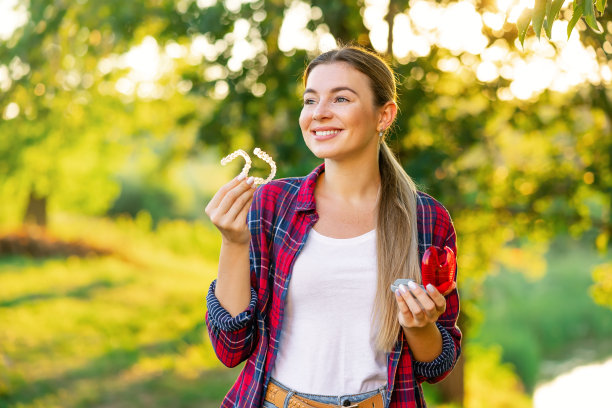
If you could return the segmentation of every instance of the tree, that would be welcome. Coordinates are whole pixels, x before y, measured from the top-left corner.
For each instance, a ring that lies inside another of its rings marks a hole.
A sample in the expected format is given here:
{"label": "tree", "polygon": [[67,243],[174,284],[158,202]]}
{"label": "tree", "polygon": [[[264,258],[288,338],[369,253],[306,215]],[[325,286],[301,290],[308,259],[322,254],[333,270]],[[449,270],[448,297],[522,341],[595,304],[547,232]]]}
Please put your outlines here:
{"label": "tree", "polygon": [[39,224],[46,224],[47,206],[90,213],[103,213],[118,194],[119,184],[111,177],[122,164],[129,151],[129,140],[138,135],[169,135],[178,119],[193,108],[175,89],[163,98],[136,99],[117,90],[117,83],[127,71],[107,68],[111,61],[137,44],[149,33],[158,34],[155,29],[157,21],[173,14],[173,1],[129,4],[118,2],[75,4],[68,2],[49,3],[32,0],[28,9],[30,16],[29,21],[0,46],[0,66],[8,67],[8,87],[0,96],[5,118],[0,124],[0,133],[7,136],[0,148],[0,170],[5,179],[0,185],[0,195],[10,198],[1,219],[19,219],[25,207],[25,218]]}
{"label": "tree", "polygon": [[[317,163],[303,144],[297,122],[300,106],[300,75],[308,58],[336,42],[353,42],[372,47],[372,28],[365,25],[365,4],[345,1],[295,1],[288,5],[282,0],[237,2],[148,0],[144,2],[47,2],[30,1],[30,20],[0,47],[0,72],[4,66],[11,81],[0,96],[0,107],[6,120],[0,124],[0,133],[11,137],[0,140],[0,196],[18,204],[4,206],[5,218],[38,203],[44,213],[47,207],[100,213],[107,209],[119,190],[112,178],[129,152],[129,147],[140,139],[153,138],[165,144],[151,174],[161,173],[168,162],[187,158],[203,148],[225,154],[239,147],[248,150],[259,145],[279,162],[279,176],[304,174]],[[418,25],[407,2],[391,1],[385,16],[387,57],[399,76],[400,114],[390,140],[407,170],[423,188],[445,204],[453,216],[459,235],[459,261],[467,329],[478,319],[474,309],[481,280],[501,263],[499,255],[509,246],[528,251],[533,242],[547,242],[555,233],[594,234],[601,249],[609,247],[612,180],[612,142],[609,137],[612,125],[611,92],[606,83],[582,85],[567,93],[541,90],[520,100],[511,92],[515,78],[500,74],[482,79],[485,50],[500,52],[518,59],[534,55],[533,39],[525,36],[527,24],[524,19],[519,26],[503,21],[499,27],[482,26],[483,43],[478,52],[432,40],[423,52],[393,53],[394,47],[410,42],[394,36],[409,25]],[[175,59],[168,75],[142,85],[129,79],[129,67],[118,64],[120,58],[144,43],[186,55]],[[598,35],[578,21],[573,28],[579,30],[582,43],[593,48],[598,64],[609,64],[610,14],[604,3],[603,14],[597,17],[607,33]],[[542,1],[530,18],[538,32],[551,30],[558,2],[551,3],[551,15],[542,20]],[[286,44],[284,33],[297,30],[302,43]],[[151,96],[146,89],[161,85],[161,96]],[[482,2],[476,10],[484,14],[493,5]],[[447,397],[462,400],[460,386]],[[197,126],[198,144],[188,137]],[[553,42],[552,53],[563,51]],[[516,50],[517,37],[525,50]],[[430,7],[444,7],[431,1]],[[498,61],[502,68],[510,62]]]}

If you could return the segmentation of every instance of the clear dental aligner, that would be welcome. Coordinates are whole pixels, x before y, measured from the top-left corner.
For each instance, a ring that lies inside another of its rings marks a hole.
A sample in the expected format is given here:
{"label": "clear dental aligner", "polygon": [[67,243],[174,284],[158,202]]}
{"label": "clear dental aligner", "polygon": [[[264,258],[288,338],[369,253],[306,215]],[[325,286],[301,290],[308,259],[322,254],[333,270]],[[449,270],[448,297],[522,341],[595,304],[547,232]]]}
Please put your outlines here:
{"label": "clear dental aligner", "polygon": [[[273,158],[258,147],[254,149],[254,154],[270,165],[271,169],[270,175],[265,179],[258,177],[253,177],[254,184],[264,184],[272,180],[276,173],[276,165]],[[233,160],[239,156],[242,156],[245,160],[245,164],[239,176],[246,176],[251,167],[252,162],[248,154],[242,149],[238,149],[229,155],[225,157],[221,160],[221,164],[225,165]]]}
{"label": "clear dental aligner", "polygon": [[252,163],[250,158],[248,154],[242,149],[238,149],[229,155],[225,157],[221,160],[221,165],[225,165],[233,160],[239,156],[242,156],[245,160],[245,164],[240,174],[240,176],[246,177],[250,168]]}
{"label": "clear dental aligner", "polygon": [[255,155],[260,158],[264,161],[270,165],[271,171],[268,177],[265,179],[258,177],[254,177],[254,184],[263,184],[267,183],[273,179],[276,173],[276,165],[272,157],[258,147],[253,150]]}

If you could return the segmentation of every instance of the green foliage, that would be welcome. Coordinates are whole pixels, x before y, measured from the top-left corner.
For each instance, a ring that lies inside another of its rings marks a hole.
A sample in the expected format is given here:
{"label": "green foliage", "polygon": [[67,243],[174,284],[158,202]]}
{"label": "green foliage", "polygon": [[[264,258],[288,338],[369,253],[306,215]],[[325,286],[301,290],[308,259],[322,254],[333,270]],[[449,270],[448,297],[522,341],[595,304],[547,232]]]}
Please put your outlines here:
{"label": "green foliage", "polygon": [[[536,0],[534,9],[533,14],[533,27],[536,34],[539,39],[547,7],[550,11],[551,5],[551,0]],[[520,42],[523,43],[523,41]]]}
{"label": "green foliage", "polygon": [[77,238],[112,249],[116,255],[107,257],[34,260],[22,258],[0,258],[0,312],[3,328],[0,332],[0,405],[29,407],[44,406],[80,407],[94,406],[215,407],[236,377],[237,370],[221,370],[207,337],[203,321],[206,289],[216,273],[215,257],[218,252],[218,237],[209,226],[179,222],[163,222],[155,232],[151,231],[151,218],[140,214],[136,220],[64,219],[52,228],[57,236]]}
{"label": "green foliage", "polygon": [[[518,35],[519,41],[523,44],[526,33],[533,16],[533,9],[524,9],[518,19],[517,22]],[[539,38],[539,29],[535,32],[538,33]]]}
{"label": "green foliage", "polygon": [[545,27],[546,34],[550,39],[552,36],[552,26],[554,21],[559,14],[560,10],[564,3],[564,0],[555,0],[550,3],[547,0],[546,7],[546,19],[544,23]]}
{"label": "green foliage", "polygon": [[531,401],[524,391],[521,381],[516,375],[512,365],[501,361],[502,349],[495,346],[485,347],[475,344],[469,343],[464,347],[466,360],[465,389],[465,397],[464,406],[472,408],[483,408],[487,407],[510,408],[531,407]]}
{"label": "green foliage", "polygon": [[127,181],[122,184],[121,193],[114,202],[112,206],[107,212],[109,215],[126,214],[130,215],[134,217],[141,211],[145,211],[152,215],[154,225],[164,218],[176,218],[176,209],[174,209],[173,196],[162,186],[152,186],[141,183],[136,183]]}
{"label": "green foliage", "polygon": [[[605,346],[612,335],[612,312],[597,305],[587,293],[591,283],[590,268],[601,261],[595,251],[581,243],[568,239],[557,240],[547,255],[548,271],[542,278],[530,278],[503,268],[498,274],[487,278],[483,287],[482,297],[479,303],[484,310],[484,320],[473,340],[482,344],[499,344],[502,349],[503,360],[513,364],[528,390],[532,390],[538,380],[555,373],[542,373],[542,362],[547,361],[565,361],[570,353],[575,358],[594,358],[587,353],[581,357],[577,351],[569,351],[576,347],[586,352],[585,347],[592,347],[596,358],[605,357]],[[589,361],[580,360],[583,364]]]}
{"label": "green foliage", "polygon": [[[18,117],[0,122],[0,226],[13,227],[20,223],[31,191],[49,198],[50,227],[65,238],[80,237],[85,230],[95,244],[117,249],[121,259],[78,264],[100,282],[91,290],[114,296],[117,275],[104,275],[107,267],[147,287],[139,265],[145,265],[153,280],[171,271],[205,270],[209,279],[214,275],[219,239],[208,225],[166,220],[177,215],[193,219],[201,214],[203,203],[234,173],[218,165],[218,158],[235,149],[259,146],[271,154],[279,164],[278,177],[304,175],[319,162],[306,149],[297,122],[300,109],[300,74],[315,50],[279,49],[279,36],[287,3],[283,1],[217,2],[201,8],[196,1],[149,0],[141,2],[49,2],[34,0],[29,3],[30,21],[0,46],[0,68],[10,65],[10,84],[0,95],[0,112],[12,101],[21,108]],[[511,84],[507,76],[482,84],[475,73],[482,59],[467,52],[457,53],[433,45],[429,55],[398,61],[387,55],[399,78],[400,114],[389,140],[410,175],[425,190],[445,204],[453,217],[459,238],[459,277],[468,324],[481,313],[487,328],[510,339],[503,357],[513,360],[527,382],[533,382],[537,359],[549,357],[531,334],[516,335],[505,327],[488,326],[495,316],[507,316],[494,307],[481,311],[472,304],[480,295],[482,281],[493,272],[509,265],[528,272],[531,279],[543,276],[540,248],[557,234],[594,236],[602,253],[609,247],[612,188],[612,108],[610,87],[586,85],[566,94],[547,92],[526,101],[500,99],[501,91]],[[137,361],[144,366],[135,373],[146,378],[131,389],[144,393],[151,388],[176,389],[184,378],[171,375],[175,353],[165,350],[152,356],[122,333],[119,350],[108,354],[67,379],[54,366],[32,383],[47,390],[34,392],[30,402],[56,404],[56,399],[44,400],[43,394],[67,381],[74,390],[77,375],[87,373],[78,405],[105,399],[104,393],[116,391],[116,383],[95,390],[95,372],[119,371]],[[168,72],[155,79],[162,96],[152,97],[134,82],[134,93],[119,91],[121,80],[129,77],[131,69],[117,61],[144,41],[154,41],[159,50],[205,48],[194,56],[172,58]],[[369,33],[363,22],[364,2],[313,0],[308,28],[312,32],[331,33],[338,42],[354,42],[370,46]],[[577,340],[585,332],[582,324],[558,325],[567,314],[590,323],[589,316],[575,315],[563,305],[555,311],[538,301],[503,292],[517,304],[513,321],[528,316],[527,326],[547,340],[547,332]],[[532,23],[539,38],[542,26],[550,39],[553,21],[562,17],[563,0],[537,1],[535,11],[525,11],[518,30],[485,31],[489,41],[514,56],[516,37],[522,44]],[[12,372],[0,367],[0,390],[21,388],[32,376],[24,347],[14,350],[25,362]],[[582,15],[593,29],[593,17],[607,27],[611,18],[604,0],[574,2],[575,25]],[[122,308],[127,317],[112,330],[138,332],[143,327],[129,319],[157,320],[149,308],[141,316]],[[596,269],[593,297],[608,304],[608,273]],[[608,39],[590,29],[580,31],[582,41],[600,51]],[[60,285],[56,297],[62,308],[80,307],[71,289]],[[114,220],[81,220],[73,214],[104,214],[111,208],[110,213],[129,213]],[[545,310],[555,318],[537,324],[523,303]],[[233,47],[252,44],[252,55],[242,61],[234,60]],[[588,284],[583,281],[563,288],[563,296],[574,298],[577,291],[586,292]],[[508,280],[507,289],[539,286],[539,282]],[[66,358],[79,351],[76,345],[59,342]],[[408,3],[390,2],[388,21]],[[8,302],[35,294],[22,286]],[[87,312],[95,316],[105,310],[98,298]],[[183,392],[190,395],[204,376],[200,373]],[[250,29],[242,40],[233,32],[247,22]],[[51,275],[63,267],[45,263],[40,268]],[[164,320],[165,330],[179,338],[182,332]],[[32,339],[34,346],[52,350],[55,344]],[[72,332],[96,332],[76,322]],[[457,69],[442,70],[443,61],[456,61]],[[156,282],[153,295],[167,296]],[[142,287],[129,286],[132,292],[144,297]],[[39,292],[50,296],[54,289],[42,286]],[[68,282],[76,270],[74,264],[64,278]],[[148,339],[164,338],[161,329]],[[564,347],[551,338],[552,349]],[[512,249],[522,244],[520,258]],[[67,314],[79,322],[87,317]],[[44,320],[54,317],[39,310]]]}
{"label": "green foliage", "polygon": [[[546,35],[552,40],[552,26],[554,22],[559,16],[559,12],[564,3],[564,0],[536,0],[534,9],[524,9],[516,24],[519,40],[522,45],[531,21],[535,33],[539,40],[542,26],[544,24]],[[602,34],[601,24],[598,24],[595,14],[595,8],[601,15],[601,20],[604,22],[609,21],[604,15],[607,0],[588,0],[574,0],[572,16],[567,27],[567,34],[569,38],[574,28],[581,17],[583,17],[588,26],[597,34]],[[544,15],[546,15],[546,19],[544,21]]]}
{"label": "green foliage", "polygon": [[598,304],[612,308],[612,263],[603,263],[605,264],[598,265],[593,269],[592,274],[594,285],[590,288],[591,294]]}
{"label": "green foliage", "polygon": [[573,10],[571,19],[568,25],[567,30],[568,38],[571,34],[571,32],[578,21],[582,15],[584,11],[584,1],[576,0],[573,4]]}

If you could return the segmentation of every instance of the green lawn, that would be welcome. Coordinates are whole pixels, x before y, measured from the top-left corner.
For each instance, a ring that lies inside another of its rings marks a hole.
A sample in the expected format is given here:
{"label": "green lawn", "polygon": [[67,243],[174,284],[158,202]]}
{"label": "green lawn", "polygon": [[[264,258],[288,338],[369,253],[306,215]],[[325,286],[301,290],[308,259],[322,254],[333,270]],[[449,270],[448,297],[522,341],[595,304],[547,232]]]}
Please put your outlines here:
{"label": "green lawn", "polygon": [[513,364],[529,391],[539,382],[547,380],[575,366],[609,358],[612,354],[612,310],[594,303],[589,290],[593,284],[592,267],[611,260],[610,254],[602,256],[593,248],[590,241],[578,241],[568,238],[557,238],[546,255],[545,274],[541,277],[525,275],[517,271],[502,269],[498,274],[487,277],[479,303],[483,314],[483,321],[477,332],[472,334],[473,340],[484,345],[497,344],[503,348],[503,360]]}
{"label": "green lawn", "polygon": [[[222,367],[215,357],[207,336],[204,320],[206,291],[216,272],[216,265],[207,260],[207,251],[201,248],[206,242],[193,242],[173,249],[163,244],[164,239],[188,227],[180,224],[166,226],[166,232],[156,234],[136,225],[124,225],[119,232],[110,222],[100,228],[95,243],[118,250],[114,256],[39,260],[16,256],[0,258],[0,407],[217,407],[238,374],[238,370]],[[117,236],[129,232],[130,238],[123,242],[116,241]],[[213,241],[214,233],[204,228],[199,231]],[[94,227],[80,219],[80,227]],[[62,230],[57,235],[70,235],[70,231]]]}
{"label": "green lawn", "polygon": [[[49,228],[53,237],[67,242],[76,240],[111,251],[109,256],[34,259],[22,256],[0,257],[0,407],[217,407],[239,373],[239,368],[227,369],[218,362],[210,345],[204,323],[205,295],[209,285],[216,275],[219,234],[208,225],[180,221],[162,222],[153,230],[150,217],[143,213],[134,220],[126,218],[115,220],[56,216]],[[569,350],[571,346],[586,339],[609,339],[612,334],[611,311],[593,304],[589,296],[590,266],[599,260],[593,251],[580,245],[574,247],[556,247],[548,256],[548,272],[543,278],[526,278],[520,273],[506,271],[488,278],[484,288],[481,307],[485,317],[476,341],[482,344],[503,345],[503,351],[493,348],[486,353],[476,353],[465,367],[469,400],[487,400],[489,378],[497,378],[498,394],[507,399],[525,398],[510,368],[499,363],[499,355],[514,364],[528,386],[533,386],[539,374],[539,363]]]}

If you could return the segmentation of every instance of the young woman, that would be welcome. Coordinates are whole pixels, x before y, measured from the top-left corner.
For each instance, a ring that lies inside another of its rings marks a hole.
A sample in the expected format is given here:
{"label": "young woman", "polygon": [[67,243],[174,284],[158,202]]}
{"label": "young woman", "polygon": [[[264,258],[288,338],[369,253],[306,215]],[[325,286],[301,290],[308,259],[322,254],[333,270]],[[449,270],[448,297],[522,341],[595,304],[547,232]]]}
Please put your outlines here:
{"label": "young woman", "polygon": [[303,108],[299,120],[305,144],[323,162],[306,177],[277,179],[254,190],[252,179],[236,178],[221,188],[206,207],[206,212],[223,236],[217,280],[212,283],[207,298],[206,323],[216,354],[225,365],[232,367],[246,360],[242,372],[222,403],[222,407],[327,407],[334,406],[373,407],[424,407],[425,403],[420,383],[441,381],[451,370],[460,354],[461,334],[456,324],[460,306],[455,284],[443,295],[430,284],[425,289],[415,283],[391,293],[389,286],[399,277],[421,282],[420,261],[427,246],[449,246],[456,254],[455,231],[448,212],[440,203],[417,189],[385,143],[385,135],[397,115],[395,78],[389,66],[377,55],[359,47],[347,46],[321,54],[309,64],[304,74]]}

